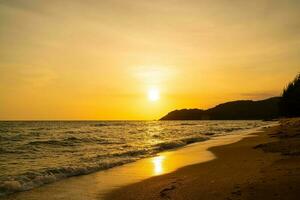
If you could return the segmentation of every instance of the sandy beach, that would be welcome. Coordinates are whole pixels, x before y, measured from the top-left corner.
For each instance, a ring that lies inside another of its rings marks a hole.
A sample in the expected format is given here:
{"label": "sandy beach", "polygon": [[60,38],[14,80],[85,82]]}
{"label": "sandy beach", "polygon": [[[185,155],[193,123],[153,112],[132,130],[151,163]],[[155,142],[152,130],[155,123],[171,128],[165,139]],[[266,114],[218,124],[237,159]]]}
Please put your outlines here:
{"label": "sandy beach", "polygon": [[107,200],[116,199],[129,200],[138,199],[176,199],[180,200],[195,199],[293,199],[299,199],[300,193],[300,158],[299,154],[300,134],[300,118],[296,119],[280,120],[281,125],[265,129],[263,132],[256,133],[249,137],[245,138],[238,142],[231,144],[213,147],[208,149],[218,158],[204,163],[196,164],[181,168],[171,173],[150,178],[146,180],[117,189],[106,196]]}

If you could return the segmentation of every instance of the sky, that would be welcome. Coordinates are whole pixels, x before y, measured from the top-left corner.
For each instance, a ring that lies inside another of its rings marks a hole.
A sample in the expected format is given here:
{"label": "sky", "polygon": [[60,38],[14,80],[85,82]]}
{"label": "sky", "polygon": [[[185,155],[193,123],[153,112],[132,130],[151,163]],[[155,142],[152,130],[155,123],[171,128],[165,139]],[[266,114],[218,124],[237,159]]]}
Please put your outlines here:
{"label": "sky", "polygon": [[171,110],[185,108],[209,108],[223,102],[241,99],[257,100],[280,95],[283,88],[300,70],[300,0],[152,0],[53,0],[49,1],[35,0],[0,0],[0,120],[139,120],[158,119]]}

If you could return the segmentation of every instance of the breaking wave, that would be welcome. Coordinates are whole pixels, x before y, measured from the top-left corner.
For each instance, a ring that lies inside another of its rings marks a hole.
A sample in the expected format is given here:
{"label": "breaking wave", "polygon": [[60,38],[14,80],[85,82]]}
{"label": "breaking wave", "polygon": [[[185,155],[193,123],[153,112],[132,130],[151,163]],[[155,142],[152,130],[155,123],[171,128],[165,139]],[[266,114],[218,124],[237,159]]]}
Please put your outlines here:
{"label": "breaking wave", "polygon": [[[119,161],[103,161],[92,166],[65,167],[55,168],[50,168],[44,171],[38,172],[30,172],[22,174],[17,177],[7,180],[0,182],[0,196],[10,194],[17,192],[24,191],[63,179],[69,177],[83,175],[95,172],[101,170],[103,170],[122,165],[136,160],[142,158],[155,155],[157,153],[164,150],[168,150],[184,146],[191,143],[203,141],[209,139],[204,137],[199,137],[195,138],[184,138],[180,140],[164,142],[158,144],[149,149],[141,149],[123,152],[121,153],[114,153],[106,155],[101,155],[91,158],[85,160],[83,161],[92,160],[100,160],[104,158],[119,158]],[[30,142],[34,145],[39,144],[49,144],[62,145],[62,143],[55,140],[50,140],[48,141],[40,141]]]}
{"label": "breaking wave", "polygon": [[43,172],[29,173],[23,174],[15,178],[14,178],[0,182],[0,196],[11,194],[17,192],[29,190],[34,188],[60,180],[64,178],[75,176],[83,175],[102,170],[125,164],[133,161],[136,159],[130,158],[125,160],[114,162],[106,163],[102,163],[95,166],[77,167],[65,167],[49,169]]}

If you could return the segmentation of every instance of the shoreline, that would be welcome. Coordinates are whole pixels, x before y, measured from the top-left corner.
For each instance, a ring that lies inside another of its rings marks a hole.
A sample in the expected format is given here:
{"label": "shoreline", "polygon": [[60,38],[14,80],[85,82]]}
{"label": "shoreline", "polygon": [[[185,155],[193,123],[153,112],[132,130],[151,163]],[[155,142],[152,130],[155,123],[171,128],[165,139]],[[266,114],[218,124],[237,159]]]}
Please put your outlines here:
{"label": "shoreline", "polygon": [[[122,187],[115,190],[108,194],[105,199],[109,200],[120,199],[124,200],[129,199],[177,199],[181,200],[192,199],[269,199],[298,199],[300,195],[300,160],[298,144],[291,145],[291,141],[295,141],[294,136],[298,139],[300,127],[300,120],[283,120],[280,125],[266,129],[263,132],[250,134],[255,137],[247,137],[235,143],[208,148],[217,158],[206,162],[183,167],[175,171],[168,174],[153,177],[140,182]],[[290,142],[281,138],[288,138],[293,137]],[[290,154],[286,154],[286,149],[292,149]],[[280,137],[280,133],[286,134]]]}
{"label": "shoreline", "polygon": [[[72,177],[39,187],[31,190],[13,194],[3,197],[6,199],[16,200],[21,199],[43,199],[43,196],[53,200],[62,199],[67,199],[71,196],[74,199],[82,199],[82,193],[86,194],[85,199],[102,199],[114,189],[119,188],[145,180],[149,178],[158,176],[162,174],[172,173],[174,171],[185,166],[212,160],[216,157],[209,151],[207,149],[213,146],[217,146],[226,144],[230,144],[238,141],[252,133],[258,130],[258,128],[253,129],[243,130],[229,135],[214,137],[205,141],[193,143],[182,147],[161,152],[156,155],[158,156],[141,159],[137,161],[94,173],[76,177]],[[194,155],[198,154],[201,156],[195,157]]]}
{"label": "shoreline", "polygon": [[[241,131],[253,129],[264,126],[271,123],[259,121],[229,121],[227,122],[219,121],[195,122],[185,121],[181,122],[155,123],[150,122],[149,127],[142,123],[133,123],[144,128],[138,129],[133,128],[126,122],[110,123],[106,124],[102,122],[82,124],[87,129],[92,127],[92,132],[103,131],[104,135],[91,134],[81,137],[81,130],[78,136],[76,130],[68,131],[58,127],[58,133],[55,140],[51,135],[51,123],[41,124],[36,124],[40,129],[35,128],[30,124],[20,124],[24,126],[32,127],[33,132],[23,131],[28,133],[23,139],[20,135],[13,136],[21,139],[15,144],[4,138],[8,141],[1,150],[8,165],[3,167],[5,176],[1,176],[0,187],[0,197],[5,196],[20,192],[23,192],[72,177],[90,174],[109,169],[126,164],[134,162],[141,159],[152,157],[162,152],[175,150],[181,147],[187,146],[193,143],[202,142],[221,135],[234,134]],[[122,134],[118,126],[123,124],[126,128],[125,134],[125,138],[128,138],[129,142],[121,141],[118,135]],[[19,145],[22,150],[17,156],[18,148],[15,152],[14,145]],[[45,135],[44,139],[39,138],[39,132],[45,130]],[[49,152],[49,159],[44,159],[44,152]],[[84,151],[86,145],[93,146],[89,151]],[[39,150],[31,156],[30,151],[33,149]],[[19,161],[14,165],[14,155]],[[111,139],[109,132],[115,133]],[[76,128],[75,124],[68,126]],[[163,131],[166,127],[166,131],[160,133],[160,129]],[[24,145],[20,141],[24,139]],[[17,128],[18,132],[23,130]],[[58,149],[58,151],[54,150],[54,147]],[[7,146],[8,151],[4,150]],[[78,151],[83,148],[82,152]]]}

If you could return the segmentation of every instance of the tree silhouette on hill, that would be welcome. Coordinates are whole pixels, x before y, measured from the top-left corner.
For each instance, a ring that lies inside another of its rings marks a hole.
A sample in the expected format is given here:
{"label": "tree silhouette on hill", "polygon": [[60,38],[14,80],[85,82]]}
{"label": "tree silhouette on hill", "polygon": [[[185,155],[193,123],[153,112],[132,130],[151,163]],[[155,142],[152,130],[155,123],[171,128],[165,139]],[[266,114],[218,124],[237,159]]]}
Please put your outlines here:
{"label": "tree silhouette on hill", "polygon": [[286,117],[299,117],[300,115],[300,73],[299,73],[292,82],[290,82],[286,88],[283,91],[281,100],[279,104],[280,108],[281,115],[282,115]]}

